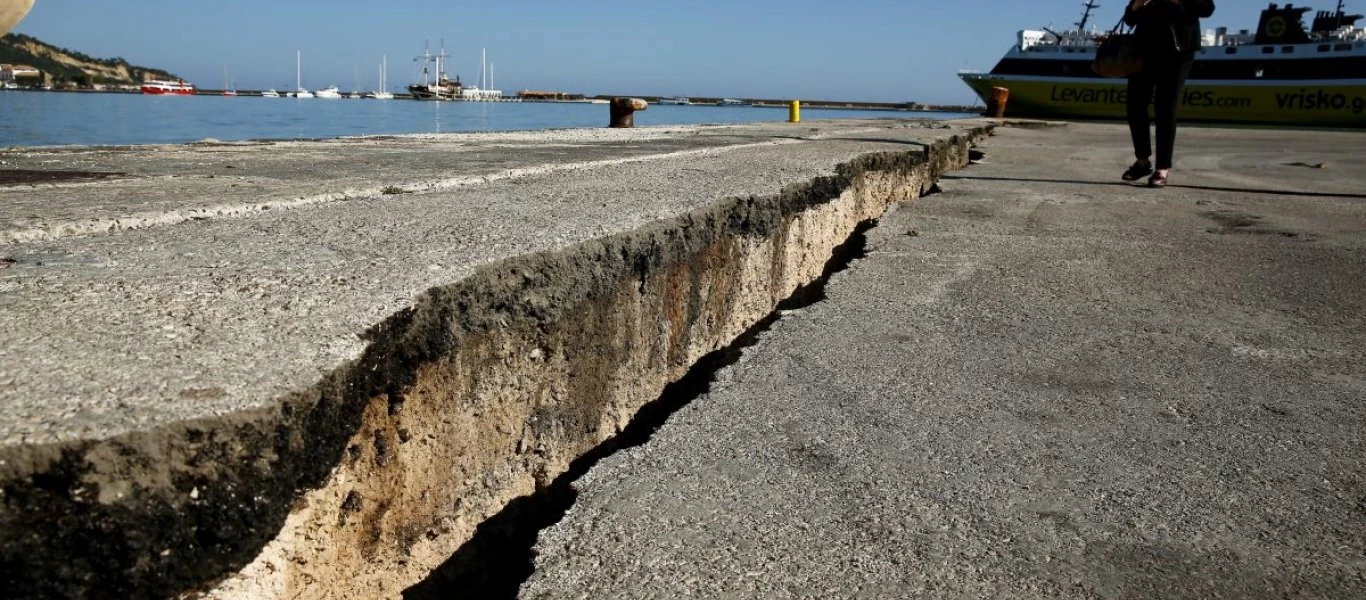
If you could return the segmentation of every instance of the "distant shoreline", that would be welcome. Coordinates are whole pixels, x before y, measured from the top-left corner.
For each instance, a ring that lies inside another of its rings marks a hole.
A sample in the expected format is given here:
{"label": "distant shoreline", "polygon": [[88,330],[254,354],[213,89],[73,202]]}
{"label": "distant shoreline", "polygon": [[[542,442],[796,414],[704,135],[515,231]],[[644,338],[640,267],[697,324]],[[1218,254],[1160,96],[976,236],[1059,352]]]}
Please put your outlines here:
{"label": "distant shoreline", "polygon": [[[929,105],[916,103],[891,103],[827,100],[809,100],[801,99],[802,107],[811,109],[866,110],[873,111],[973,113],[984,109],[980,106]],[[654,105],[658,97],[649,95],[599,95],[587,97],[582,100],[555,100],[523,99],[513,96],[504,100],[532,103],[564,103],[568,102],[589,103],[625,96],[643,98]],[[104,90],[88,89],[56,89],[12,88],[3,92],[46,92],[88,94],[141,94],[139,90],[108,89]],[[786,108],[792,100],[764,99],[743,99],[749,106],[768,108]],[[695,97],[691,106],[713,106],[720,98]],[[223,96],[223,90],[211,89],[197,89],[195,96]],[[238,97],[260,97],[263,90],[236,90]],[[395,99],[410,100],[412,96],[396,92]]]}

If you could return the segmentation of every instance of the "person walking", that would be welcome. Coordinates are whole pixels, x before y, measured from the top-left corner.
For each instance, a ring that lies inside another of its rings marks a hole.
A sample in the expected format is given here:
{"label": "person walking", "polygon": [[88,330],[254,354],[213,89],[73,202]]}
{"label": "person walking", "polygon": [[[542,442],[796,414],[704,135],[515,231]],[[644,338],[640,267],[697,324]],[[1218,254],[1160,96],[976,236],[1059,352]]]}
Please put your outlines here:
{"label": "person walking", "polygon": [[[1200,45],[1201,33],[1199,19],[1210,17],[1215,9],[1213,0],[1131,0],[1125,11],[1124,22],[1135,27],[1135,36],[1143,58],[1143,68],[1129,77],[1127,85],[1127,118],[1137,161],[1121,177],[1126,181],[1135,181],[1147,176],[1150,188],[1166,186],[1172,164],[1176,132],[1176,115],[1182,91]],[[1149,107],[1151,103],[1156,119],[1156,164],[1151,159],[1153,151],[1150,133]]]}

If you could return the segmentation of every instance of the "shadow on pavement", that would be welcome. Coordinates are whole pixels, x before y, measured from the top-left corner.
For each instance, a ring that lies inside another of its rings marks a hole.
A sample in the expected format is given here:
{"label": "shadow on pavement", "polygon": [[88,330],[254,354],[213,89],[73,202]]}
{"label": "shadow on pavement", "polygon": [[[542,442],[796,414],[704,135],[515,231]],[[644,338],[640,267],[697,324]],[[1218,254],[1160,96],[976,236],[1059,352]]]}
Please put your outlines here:
{"label": "shadow on pavement", "polygon": [[[1247,193],[1286,196],[1338,198],[1351,198],[1366,199],[1366,194],[1360,194],[1340,192],[1322,192],[1243,188],[1215,186],[1171,184],[1165,187],[1172,188],[1239,193]],[[962,176],[945,174],[941,178],[945,180],[971,180],[1071,184],[1082,185],[1101,185],[1131,187],[1145,187],[1141,184],[1110,181],[1096,181],[1038,178],[987,177],[981,176]]]}

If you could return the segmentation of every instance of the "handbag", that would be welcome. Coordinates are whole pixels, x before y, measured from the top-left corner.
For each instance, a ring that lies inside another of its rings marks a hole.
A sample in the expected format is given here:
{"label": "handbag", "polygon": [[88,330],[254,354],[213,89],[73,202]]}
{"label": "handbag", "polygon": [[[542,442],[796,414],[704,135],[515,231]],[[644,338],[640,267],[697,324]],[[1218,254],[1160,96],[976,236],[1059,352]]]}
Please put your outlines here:
{"label": "handbag", "polygon": [[1103,77],[1116,78],[1126,78],[1143,69],[1143,60],[1137,37],[1132,31],[1122,34],[1123,20],[1104,38],[1097,50],[1096,55],[1091,67],[1094,72]]}

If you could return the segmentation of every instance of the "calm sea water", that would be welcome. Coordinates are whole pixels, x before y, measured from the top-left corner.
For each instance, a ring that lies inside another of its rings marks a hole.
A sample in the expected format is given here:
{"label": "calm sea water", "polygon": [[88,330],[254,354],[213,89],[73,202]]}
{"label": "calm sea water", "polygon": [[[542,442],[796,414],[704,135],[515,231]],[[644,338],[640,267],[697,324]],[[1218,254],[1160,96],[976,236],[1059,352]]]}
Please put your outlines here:
{"label": "calm sea water", "polygon": [[[0,147],[54,145],[112,145],[191,142],[210,138],[226,141],[254,139],[306,139],[361,135],[524,130],[560,128],[604,127],[609,119],[606,104],[423,102],[410,100],[312,99],[202,96],[168,97],[122,94],[33,92],[9,90],[0,92]],[[692,106],[652,106],[636,115],[636,125],[721,124],[786,120],[787,108]],[[814,109],[803,108],[803,119],[860,118],[957,118],[966,114]]]}

